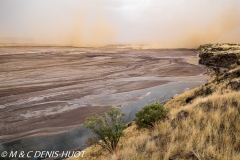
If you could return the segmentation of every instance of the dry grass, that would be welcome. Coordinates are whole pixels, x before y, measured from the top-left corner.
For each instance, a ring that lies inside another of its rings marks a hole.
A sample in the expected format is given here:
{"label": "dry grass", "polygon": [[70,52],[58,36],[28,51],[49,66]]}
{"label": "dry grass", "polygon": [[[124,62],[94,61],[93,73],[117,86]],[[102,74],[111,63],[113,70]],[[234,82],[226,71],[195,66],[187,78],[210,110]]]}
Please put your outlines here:
{"label": "dry grass", "polygon": [[140,131],[136,130],[136,126],[134,125],[125,130],[126,135],[122,140],[117,151],[113,156],[103,151],[98,147],[91,147],[86,150],[85,157],[79,159],[119,159],[140,160],[151,159],[155,160],[159,159],[168,160],[170,157],[178,159],[190,159],[194,157],[197,159],[213,159],[220,160],[224,159],[235,160],[240,160],[240,92],[232,92],[224,95],[215,94],[207,97],[207,99],[197,99],[198,103],[193,103],[187,107],[183,108],[189,113],[189,116],[182,120],[176,121],[174,125],[172,124],[173,120],[176,116],[176,114],[179,109],[171,109],[172,118],[170,120],[156,123],[154,130],[144,130]]}
{"label": "dry grass", "polygon": [[[240,45],[238,44],[233,44],[225,43],[223,44],[209,44],[203,45],[199,48],[202,53],[205,53],[210,52],[216,54],[220,54],[233,53],[237,54],[240,53]],[[218,49],[221,48],[220,50]]]}
{"label": "dry grass", "polygon": [[[240,92],[233,89],[228,86],[231,81],[240,82],[240,77],[236,76],[240,69],[240,67],[236,67],[236,68],[216,78],[204,86],[200,87],[182,94],[165,104],[165,107],[170,108],[169,119],[164,121],[157,122],[153,130],[137,130],[135,124],[134,124],[125,130],[125,137],[121,139],[120,143],[115,154],[112,155],[98,147],[94,146],[87,148],[84,157],[78,159],[86,159],[90,160],[94,159],[101,160],[144,160],[148,159],[157,160],[186,160],[191,159],[208,160],[240,160]],[[179,118],[179,113],[183,110],[188,113],[188,116]],[[211,90],[210,94],[205,94],[206,87]],[[185,101],[190,97],[195,97],[189,102]]]}
{"label": "dry grass", "polygon": [[[171,158],[180,159],[213,159],[220,160],[224,159],[235,160],[239,160],[240,158],[240,92],[230,92],[222,94],[222,90],[218,89],[214,94],[204,97],[196,98],[192,103],[171,109],[169,120],[156,123],[154,130],[145,130],[137,131],[135,124],[125,130],[125,136],[121,141],[117,152],[113,155],[110,154],[98,147],[93,146],[86,149],[85,157],[79,159],[110,159],[128,159],[132,160],[159,159],[167,159]],[[176,118],[180,110],[184,110],[189,113],[189,116],[184,119],[178,121],[174,121],[175,116]],[[181,104],[180,100],[185,98],[181,94],[174,103],[177,105],[177,103]],[[184,94],[189,96],[197,90],[197,89],[194,90]],[[219,88],[223,87],[225,83],[218,86]]]}

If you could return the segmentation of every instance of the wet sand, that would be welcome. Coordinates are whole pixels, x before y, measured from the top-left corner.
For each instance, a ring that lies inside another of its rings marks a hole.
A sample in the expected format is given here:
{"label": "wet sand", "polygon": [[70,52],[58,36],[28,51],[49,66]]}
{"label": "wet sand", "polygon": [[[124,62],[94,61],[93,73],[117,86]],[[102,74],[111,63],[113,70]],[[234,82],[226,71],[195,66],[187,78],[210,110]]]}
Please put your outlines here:
{"label": "wet sand", "polygon": [[[4,143],[20,139],[34,136],[56,134],[63,134],[81,125],[85,118],[96,113],[100,113],[105,111],[111,106],[119,107],[126,106],[135,102],[143,97],[147,97],[148,90],[154,90],[154,87],[181,81],[199,82],[204,83],[205,77],[200,75],[204,73],[204,67],[188,63],[188,59],[193,58],[197,56],[197,50],[178,49],[166,50],[162,49],[140,50],[128,48],[81,48],[59,47],[8,47],[0,49],[0,143]],[[196,83],[194,86],[200,85],[200,83]],[[165,99],[170,97],[174,95],[169,95]],[[175,95],[175,92],[170,93]]]}

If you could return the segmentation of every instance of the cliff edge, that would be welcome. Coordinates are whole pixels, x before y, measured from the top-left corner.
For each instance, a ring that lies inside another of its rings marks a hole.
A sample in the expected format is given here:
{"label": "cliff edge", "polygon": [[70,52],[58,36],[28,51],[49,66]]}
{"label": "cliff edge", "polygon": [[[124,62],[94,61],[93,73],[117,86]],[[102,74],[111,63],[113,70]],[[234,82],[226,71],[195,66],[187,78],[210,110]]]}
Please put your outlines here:
{"label": "cliff edge", "polygon": [[201,45],[199,48],[199,58],[200,56],[199,64],[216,67],[224,67],[228,68],[235,64],[240,64],[240,45],[236,44],[231,44],[225,43],[223,44],[209,44]]}
{"label": "cliff edge", "polygon": [[[137,130],[134,122],[124,131],[126,136],[122,138],[115,154],[111,154],[105,151],[100,146],[90,146],[85,150],[86,155],[80,159],[91,160],[106,160],[104,159],[119,160],[121,159],[132,160],[160,159],[165,160],[207,160],[213,159],[220,160],[224,159],[239,160],[240,158],[240,72],[239,57],[238,44],[236,48],[231,47],[231,49],[227,48],[228,44],[217,44],[215,45],[204,45],[200,47],[200,63],[203,64],[229,68],[229,70],[213,77],[211,81],[199,87],[184,93],[167,102],[164,106],[169,109],[169,114],[167,119],[158,122],[154,124],[154,129]],[[78,160],[73,157],[68,160]]]}

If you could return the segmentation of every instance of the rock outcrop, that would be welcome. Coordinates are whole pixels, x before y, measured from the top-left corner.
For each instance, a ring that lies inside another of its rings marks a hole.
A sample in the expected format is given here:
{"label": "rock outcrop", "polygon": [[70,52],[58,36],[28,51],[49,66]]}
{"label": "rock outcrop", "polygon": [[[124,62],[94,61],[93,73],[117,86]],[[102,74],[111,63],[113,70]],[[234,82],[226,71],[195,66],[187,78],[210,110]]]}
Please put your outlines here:
{"label": "rock outcrop", "polygon": [[200,53],[199,56],[201,59],[200,58],[199,63],[205,65],[209,66],[224,67],[229,67],[234,64],[238,63],[238,59],[236,55],[237,54],[221,54],[205,53]]}
{"label": "rock outcrop", "polygon": [[223,44],[215,44],[217,45],[206,44],[208,45],[204,45],[200,46],[199,51],[200,51],[199,56],[200,57],[199,64],[201,64],[212,67],[221,67],[228,68],[232,65],[237,64],[237,66],[240,62],[239,60],[240,58],[240,50],[239,45]]}

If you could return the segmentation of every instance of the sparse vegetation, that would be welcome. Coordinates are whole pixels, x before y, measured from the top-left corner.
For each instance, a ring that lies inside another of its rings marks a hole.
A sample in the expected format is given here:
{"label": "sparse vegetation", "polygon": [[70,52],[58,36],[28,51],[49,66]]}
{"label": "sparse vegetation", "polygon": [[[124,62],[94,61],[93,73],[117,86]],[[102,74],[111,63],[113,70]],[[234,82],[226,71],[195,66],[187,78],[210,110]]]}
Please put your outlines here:
{"label": "sparse vegetation", "polygon": [[240,59],[240,53],[237,54],[238,59]]}
{"label": "sparse vegetation", "polygon": [[156,102],[153,103],[149,105],[144,106],[144,108],[143,109],[136,113],[136,124],[138,127],[138,129],[145,128],[146,128],[150,129],[154,127],[154,123],[158,121],[166,118],[168,110],[163,107],[163,105],[156,101]]}
{"label": "sparse vegetation", "polygon": [[[131,159],[140,159],[138,160],[153,159],[173,160],[182,159],[190,160],[194,159],[198,160],[205,159],[214,159],[219,160],[224,159],[239,160],[240,158],[240,93],[226,86],[231,82],[239,82],[239,77],[237,73],[240,71],[239,67],[225,73],[219,77],[222,80],[218,83],[214,80],[206,85],[187,92],[175,98],[164,105],[164,107],[171,108],[168,115],[169,118],[164,121],[156,121],[152,130],[137,130],[137,125],[133,125],[124,131],[126,135],[120,142],[121,149],[117,150],[117,154],[108,154],[104,156],[94,157],[85,157],[85,159]],[[189,104],[185,102],[187,98],[192,96],[197,95]],[[209,94],[201,93],[206,90]],[[99,151],[99,149],[95,147],[95,152]]]}
{"label": "sparse vegetation", "polygon": [[233,44],[226,43],[222,44],[216,44],[208,45],[210,44],[202,45],[199,48],[199,57],[201,58],[199,61],[200,64],[203,64],[208,66],[223,67],[227,68],[231,68],[232,65],[236,64],[240,64],[239,59],[240,58],[239,56],[240,48],[238,44]]}
{"label": "sparse vegetation", "polygon": [[[150,126],[151,130],[145,129],[139,131],[137,122],[124,131],[126,135],[120,142],[121,147],[116,154],[108,154],[97,157],[87,156],[84,159],[99,159],[116,160],[121,159],[136,160],[154,159],[169,160],[206,160],[210,159],[219,160],[240,160],[240,75],[240,66],[236,64],[233,68],[223,73],[206,84],[193,90],[184,93],[174,98],[159,108],[170,110],[163,117],[169,117],[163,121],[155,120],[157,114],[149,109],[151,105],[157,110],[160,104],[156,102],[155,103],[144,107],[140,115],[146,119],[150,120],[154,119]],[[89,147],[94,148],[94,152],[100,151],[100,148],[94,147]]]}
{"label": "sparse vegetation", "polygon": [[84,124],[87,128],[91,130],[96,136],[97,137],[92,137],[88,140],[90,140],[92,144],[97,144],[101,146],[102,148],[108,150],[111,154],[115,151],[119,141],[122,136],[123,138],[123,131],[126,127],[126,126],[123,120],[123,116],[125,116],[125,115],[120,109],[112,108],[106,113],[105,113],[87,118]]}
{"label": "sparse vegetation", "polygon": [[[139,133],[137,140],[133,139],[124,143],[124,148],[120,151],[119,156],[124,159],[168,159],[231,159],[236,160],[240,158],[240,155],[238,150],[240,141],[239,113],[237,105],[239,105],[239,94],[237,95],[232,93],[224,96],[210,96],[207,102],[202,101],[196,105],[192,105],[185,111],[189,113],[189,116],[183,119],[176,121],[176,128],[171,127],[171,120],[158,122],[153,131],[146,131],[143,133]],[[172,111],[172,116],[175,118],[174,111],[178,113],[177,109]],[[207,106],[209,107],[202,107]]]}

